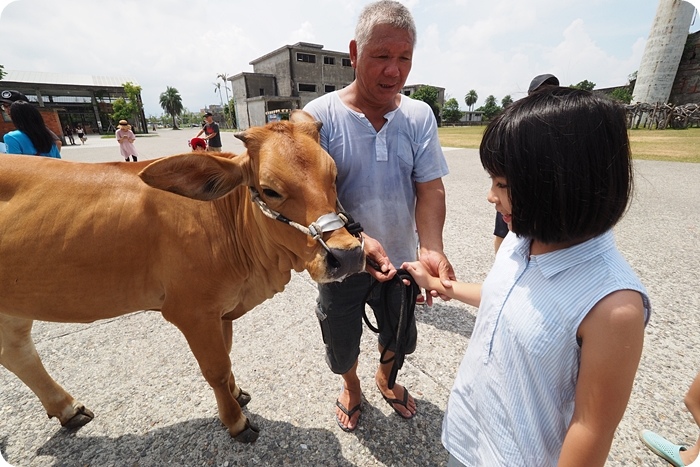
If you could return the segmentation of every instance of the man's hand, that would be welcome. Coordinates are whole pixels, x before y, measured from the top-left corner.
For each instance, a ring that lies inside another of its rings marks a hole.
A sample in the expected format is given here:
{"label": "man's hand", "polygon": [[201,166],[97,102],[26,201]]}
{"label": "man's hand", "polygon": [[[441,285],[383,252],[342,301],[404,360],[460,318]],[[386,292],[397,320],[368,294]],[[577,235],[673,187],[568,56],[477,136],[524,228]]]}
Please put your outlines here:
{"label": "man's hand", "polygon": [[390,280],[396,275],[396,268],[392,265],[381,244],[376,240],[363,233],[364,241],[364,250],[366,257],[366,271],[378,281],[383,282]]}
{"label": "man's hand", "polygon": [[[419,260],[427,269],[432,275],[440,278],[442,285],[446,288],[452,287],[451,281],[456,280],[456,277],[452,265],[442,252],[427,250],[421,248]],[[435,290],[426,290],[426,302],[428,306],[432,306],[433,297],[439,297],[446,301],[451,299],[447,296],[438,294]]]}

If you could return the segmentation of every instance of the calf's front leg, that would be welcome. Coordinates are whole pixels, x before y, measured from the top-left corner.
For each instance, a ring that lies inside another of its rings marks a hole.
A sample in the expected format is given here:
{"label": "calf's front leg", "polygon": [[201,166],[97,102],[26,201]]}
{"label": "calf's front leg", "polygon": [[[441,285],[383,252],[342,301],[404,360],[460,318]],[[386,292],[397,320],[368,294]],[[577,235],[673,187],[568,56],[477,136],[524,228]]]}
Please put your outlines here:
{"label": "calf's front leg", "polygon": [[[238,441],[249,443],[256,441],[259,436],[259,429],[251,423],[241,412],[241,404],[246,404],[249,399],[244,397],[245,392],[236,386],[231,367],[229,352],[231,344],[231,323],[227,326],[223,324],[220,318],[205,314],[175,313],[169,312],[164,305],[162,313],[165,317],[179,328],[185,337],[200,367],[202,374],[214,391],[220,419],[227,428],[230,434]],[[234,395],[237,391],[240,404]]]}

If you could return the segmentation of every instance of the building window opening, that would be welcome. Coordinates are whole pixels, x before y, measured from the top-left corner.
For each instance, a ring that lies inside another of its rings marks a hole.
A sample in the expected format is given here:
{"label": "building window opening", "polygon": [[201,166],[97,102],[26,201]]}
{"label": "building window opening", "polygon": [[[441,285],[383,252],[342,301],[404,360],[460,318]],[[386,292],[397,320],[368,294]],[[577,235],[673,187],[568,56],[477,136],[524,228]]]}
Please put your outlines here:
{"label": "building window opening", "polygon": [[336,86],[334,85],[325,85],[325,92],[328,93],[332,92],[336,90]]}
{"label": "building window opening", "polygon": [[297,61],[300,62],[312,63],[316,63],[316,56],[312,54],[298,53],[297,54]]}
{"label": "building window opening", "polygon": [[324,64],[327,65],[335,65],[335,57],[324,56]]}
{"label": "building window opening", "polygon": [[348,67],[352,66],[351,61],[349,58],[343,58],[342,61],[342,66],[347,67]]}
{"label": "building window opening", "polygon": [[316,85],[314,84],[306,84],[300,83],[299,86],[299,91],[302,92],[316,92]]}

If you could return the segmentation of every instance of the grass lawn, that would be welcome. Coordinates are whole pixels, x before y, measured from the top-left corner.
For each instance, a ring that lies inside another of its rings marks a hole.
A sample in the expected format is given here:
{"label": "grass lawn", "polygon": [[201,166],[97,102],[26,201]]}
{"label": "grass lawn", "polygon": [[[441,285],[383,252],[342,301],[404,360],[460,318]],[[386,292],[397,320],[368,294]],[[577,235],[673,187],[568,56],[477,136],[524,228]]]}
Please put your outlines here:
{"label": "grass lawn", "polygon": [[[684,130],[674,130],[670,129],[662,130],[634,129],[629,130],[633,158],[641,159],[667,161],[690,162],[700,163],[700,128],[691,128]],[[485,126],[457,127],[450,127],[446,126],[438,129],[441,145],[447,147],[474,148],[478,149]]]}

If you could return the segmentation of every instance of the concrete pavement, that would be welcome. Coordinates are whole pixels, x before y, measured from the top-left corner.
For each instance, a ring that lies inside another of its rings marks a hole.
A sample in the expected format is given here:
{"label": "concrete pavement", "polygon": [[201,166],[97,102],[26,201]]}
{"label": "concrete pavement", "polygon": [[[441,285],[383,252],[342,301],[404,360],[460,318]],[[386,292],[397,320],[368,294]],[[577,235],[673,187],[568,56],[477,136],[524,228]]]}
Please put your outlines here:
{"label": "concrete pavement", "polygon": [[[453,379],[474,325],[477,310],[453,301],[417,310],[419,337],[417,352],[408,357],[398,378],[417,399],[419,414],[409,422],[398,417],[377,392],[373,380],[377,356],[375,336],[365,328],[359,371],[367,398],[357,432],[344,434],[334,422],[334,403],[342,381],[327,369],[320,333],[314,312],[315,286],[306,273],[294,274],[286,290],[234,322],[233,370],[240,385],[253,396],[245,412],[262,428],[260,439],[252,446],[233,442],[218,419],[213,394],[202,377],[182,335],[156,312],[144,312],[85,325],[35,323],[33,335],[38,350],[51,376],[95,413],[95,420],[74,433],[63,431],[55,420],[48,420],[37,398],[6,369],[0,369],[0,454],[13,466],[77,465],[121,466],[126,465],[311,466],[441,466],[448,458],[439,440],[441,422]],[[629,407],[618,430],[607,466],[660,466],[664,464],[646,449],[636,437],[641,428],[653,429],[677,443],[694,443],[699,431],[683,406],[683,395],[700,367],[700,260],[700,227],[697,204],[700,199],[700,164],[637,161],[636,196],[629,212],[616,229],[618,245],[648,289],[654,310],[647,330],[645,348]],[[485,200],[489,179],[480,166],[476,150],[445,150],[451,173],[445,180],[448,196],[448,214],[445,229],[446,251],[462,281],[482,281],[493,260],[492,234],[494,210]],[[137,137],[136,145],[144,159],[188,151],[187,140],[199,131],[195,128],[178,131],[158,130],[158,136]],[[95,162],[121,160],[116,141],[91,137],[85,146],[66,146],[61,155],[68,160]],[[243,145],[229,133],[222,133],[224,149],[240,153]]]}

